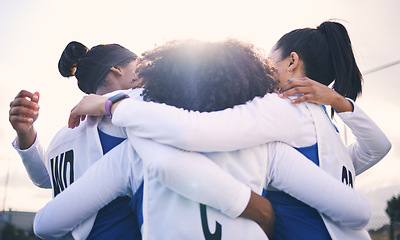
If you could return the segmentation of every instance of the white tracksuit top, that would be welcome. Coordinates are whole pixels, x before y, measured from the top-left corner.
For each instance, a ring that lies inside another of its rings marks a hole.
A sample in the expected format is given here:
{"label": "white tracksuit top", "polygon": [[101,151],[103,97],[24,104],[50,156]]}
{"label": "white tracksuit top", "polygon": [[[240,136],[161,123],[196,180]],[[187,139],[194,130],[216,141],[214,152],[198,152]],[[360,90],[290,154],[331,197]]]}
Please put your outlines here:
{"label": "white tracksuit top", "polygon": [[[160,104],[144,103],[143,108],[138,101],[124,100],[114,113],[113,122],[119,125],[129,127],[128,135],[132,144],[142,157],[145,156],[145,174],[151,175],[149,186],[154,182],[155,189],[160,189],[160,184],[164,186],[166,193],[170,189],[177,191],[181,191],[182,195],[214,207],[220,210],[229,216],[234,217],[240,214],[246,205],[250,194],[249,189],[242,186],[225,175],[220,175],[220,169],[216,168],[214,163],[210,161],[202,155],[188,152],[180,151],[176,149],[147,140],[144,140],[136,137],[149,137],[166,144],[171,144],[191,150],[206,151],[227,151],[249,147],[250,148],[231,153],[207,154],[205,155],[214,160],[220,167],[228,171],[242,182],[250,186],[253,191],[259,192],[265,184],[270,183],[305,202],[339,222],[342,224],[335,224],[328,219],[327,226],[334,240],[343,238],[335,237],[336,232],[344,232],[348,235],[343,225],[359,228],[367,223],[360,223],[360,219],[353,219],[349,218],[349,211],[356,211],[356,207],[365,206],[365,204],[358,204],[352,209],[335,214],[333,210],[335,206],[330,205],[319,200],[312,199],[303,191],[298,190],[302,183],[291,185],[290,180],[287,174],[276,171],[273,169],[287,169],[289,165],[285,165],[285,161],[274,161],[280,156],[288,156],[289,159],[299,159],[303,157],[292,149],[286,146],[278,144],[260,145],[262,143],[274,141],[274,136],[280,141],[284,141],[294,146],[299,147],[311,145],[318,140],[320,145],[320,140],[319,136],[328,135],[328,133],[320,134],[316,133],[312,117],[312,114],[318,114],[318,107],[313,113],[306,104],[301,108],[288,104],[283,100],[278,101],[276,112],[284,106],[286,106],[288,110],[271,114],[254,114],[254,110],[258,108],[263,110],[262,105],[256,102],[264,99],[259,97],[247,105],[256,104],[252,107],[247,107],[249,109],[248,114],[243,114],[247,108],[242,105],[234,108],[240,108],[240,118],[232,117],[228,117],[229,121],[223,121],[219,116],[213,119],[212,114],[199,114],[192,112],[190,116],[183,116],[188,113],[178,113],[180,114],[170,113],[166,114],[166,111],[181,111],[174,108],[168,109]],[[381,159],[386,153],[390,147],[390,143],[384,135],[379,129],[356,105],[353,113],[345,113],[339,114],[345,122],[353,131],[358,138],[358,142],[356,146],[351,146],[349,151],[351,158],[356,166],[355,171],[359,173],[365,170]],[[129,147],[127,142],[110,151],[110,157],[105,156],[105,162],[119,158],[121,162],[120,164],[98,164],[96,171],[91,171],[87,174],[86,181],[91,183],[90,188],[85,190],[90,190],[97,186],[107,186],[107,184],[101,184],[101,175],[98,179],[98,172],[104,173],[117,171],[121,175],[127,176],[108,186],[109,190],[113,185],[116,190],[107,192],[105,188],[100,188],[99,192],[101,196],[107,195],[107,197],[98,197],[91,200],[100,202],[98,207],[96,204],[91,204],[93,214],[101,207],[100,204],[107,204],[102,202],[108,200],[108,195],[124,193],[130,195],[134,192],[141,177],[137,166],[140,161],[136,151]],[[201,191],[194,192],[187,189],[187,186],[179,186],[183,179],[188,179],[192,178],[194,184],[199,184],[210,191],[210,186],[217,190],[212,194],[199,194]],[[307,116],[299,119],[300,129],[296,124],[293,128],[289,125],[283,129],[278,127],[277,123],[281,123],[294,118],[298,115]],[[240,159],[245,155],[254,156],[253,164],[245,163],[238,164],[232,163],[232,159]],[[180,176],[177,166],[181,166],[187,163],[186,159],[197,159],[203,159],[202,165],[193,160],[185,171],[181,171]],[[145,225],[152,232],[151,218],[146,222],[147,209],[154,210],[151,208],[145,208],[150,205],[145,202],[144,205]],[[308,164],[308,159],[303,161],[295,161],[294,164],[302,164],[301,167],[314,171],[314,166]],[[194,180],[196,173],[203,172],[203,168],[205,173],[215,173],[214,176],[226,176],[218,178],[210,178],[205,174],[201,175],[198,179]],[[342,201],[351,202],[351,198],[361,202],[365,201],[359,195],[347,193],[353,197]],[[123,161],[121,157],[111,157],[113,154],[122,155],[135,160],[130,162]],[[166,161],[152,160],[165,158],[169,153],[171,159],[177,159],[166,165]],[[250,170],[261,169],[258,173],[251,176],[240,169]],[[145,184],[145,200],[149,201],[146,197],[151,197],[151,189],[148,189]],[[72,201],[79,192],[79,186],[71,191]],[[53,211],[59,209],[57,201],[53,204],[49,204],[44,209],[54,207]],[[154,118],[157,114],[165,123],[157,125]],[[323,169],[325,163],[325,156],[320,156],[320,164]],[[235,132],[225,136],[220,135],[229,133],[229,127],[235,127]],[[30,151],[37,152],[41,152],[40,148],[34,145]],[[81,207],[86,207],[85,203],[90,202],[88,198],[84,198],[83,204],[77,204]],[[234,110],[230,109],[215,114],[222,114],[230,115],[225,112],[234,112]],[[83,220],[72,218],[69,224],[73,224]],[[212,118],[200,124],[204,115]],[[295,140],[292,135],[303,136],[301,141]],[[215,134],[215,137],[206,137],[207,131]],[[272,125],[277,125],[270,132],[265,129]],[[86,169],[89,164],[85,163],[81,163],[82,169]],[[214,198],[219,192],[221,196],[225,195],[229,197]],[[83,138],[76,141],[76,132],[74,135],[75,142],[83,142]],[[166,171],[166,169],[175,169],[174,174],[168,174],[172,171]],[[254,121],[248,126],[244,126],[246,121]],[[266,130],[273,137],[264,136]],[[31,164],[25,164],[26,161],[23,162],[29,171]],[[336,184],[338,181],[329,182],[332,181],[328,178],[329,184]],[[185,198],[174,196],[178,199],[178,202]],[[44,220],[46,211],[41,212]],[[369,212],[368,205],[363,212]],[[282,119],[276,122],[274,119],[279,117]],[[325,183],[320,188],[327,189]],[[99,150],[91,147],[94,152]],[[266,97],[274,98],[272,94]],[[150,110],[153,106],[156,110],[154,111]],[[335,164],[333,164],[331,169],[335,169]],[[327,178],[322,173],[321,178]],[[68,191],[64,191],[60,196],[65,193],[68,194]],[[195,167],[196,171],[189,171]],[[70,210],[66,214],[75,212]],[[353,160],[360,157],[359,161]],[[353,171],[350,166],[348,171]],[[65,227],[65,222],[60,224]],[[199,130],[203,128],[207,130],[206,131]],[[173,138],[167,136],[173,134]],[[159,152],[153,149],[161,149]],[[29,156],[41,156],[39,154]],[[198,135],[199,132],[205,135]],[[259,119],[255,121],[251,118]],[[219,119],[219,121],[215,122],[215,119]],[[215,150],[210,150],[214,148],[219,148]],[[25,154],[21,152],[21,157]],[[30,174],[31,178],[35,174]],[[364,124],[359,125],[360,121]],[[175,130],[174,131],[174,127],[179,127]],[[118,150],[119,147],[124,150]],[[292,174],[294,178],[297,175]],[[176,193],[167,193],[171,195]],[[165,198],[165,196],[156,196]],[[336,177],[334,173],[330,173]],[[193,130],[198,132],[193,133]],[[329,206],[322,206],[325,204]],[[223,139],[223,141],[217,141]]]}
{"label": "white tracksuit top", "polygon": [[[320,166],[331,175],[341,181],[345,179],[354,183],[354,177],[371,167],[384,157],[391,148],[391,144],[385,135],[373,121],[359,108],[354,104],[354,112],[337,113],[356,136],[357,142],[351,145],[346,149],[321,106],[312,103],[292,104],[287,100],[282,100],[275,94],[268,94],[262,98],[258,97],[248,103],[218,112],[204,113],[183,110],[161,104],[140,102],[128,99],[123,101],[114,112],[113,123],[119,126],[128,127],[132,134],[139,137],[150,138],[159,142],[192,151],[212,152],[219,151],[232,151],[272,141],[281,141],[296,147],[306,147],[312,145],[318,141]],[[323,214],[321,214],[333,239],[369,239],[368,233],[364,230],[354,230],[333,222]],[[342,176],[345,171],[347,176]]]}

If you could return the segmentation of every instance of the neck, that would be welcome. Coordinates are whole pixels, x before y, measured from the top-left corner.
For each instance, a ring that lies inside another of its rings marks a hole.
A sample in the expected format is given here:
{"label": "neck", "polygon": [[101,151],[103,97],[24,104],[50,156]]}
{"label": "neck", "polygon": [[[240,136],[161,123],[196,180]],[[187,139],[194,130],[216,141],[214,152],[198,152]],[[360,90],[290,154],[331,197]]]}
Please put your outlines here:
{"label": "neck", "polygon": [[112,92],[117,90],[121,90],[121,86],[118,84],[116,83],[118,82],[113,79],[109,77],[110,73],[108,74],[107,74],[106,78],[103,84],[101,84],[98,88],[96,92],[96,94],[100,95],[104,95],[104,94]]}
{"label": "neck", "polygon": [[102,88],[98,88],[96,92],[97,95],[103,95],[117,90],[121,90],[120,89],[105,87],[100,87]]}

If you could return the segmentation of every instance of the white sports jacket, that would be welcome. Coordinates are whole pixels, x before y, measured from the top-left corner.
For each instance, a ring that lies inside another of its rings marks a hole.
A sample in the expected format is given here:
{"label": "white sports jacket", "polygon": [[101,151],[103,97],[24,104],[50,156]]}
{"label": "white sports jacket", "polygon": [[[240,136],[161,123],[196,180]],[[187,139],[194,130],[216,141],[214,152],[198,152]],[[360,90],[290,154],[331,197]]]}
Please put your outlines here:
{"label": "white sports jacket", "polygon": [[[357,142],[351,145],[346,149],[321,106],[310,103],[305,103],[294,105],[287,100],[282,100],[274,94],[268,94],[262,98],[258,97],[248,103],[218,112],[204,113],[183,110],[161,104],[141,102],[128,99],[123,101],[114,112],[113,123],[119,126],[129,127],[131,134],[140,137],[150,138],[159,142],[192,151],[212,152],[219,151],[232,151],[273,141],[280,141],[285,142],[295,147],[304,147],[312,145],[318,141],[320,163],[320,167],[337,179],[353,186],[355,177],[375,164],[384,157],[391,148],[391,144],[385,135],[373,121],[359,108],[354,104],[354,112],[337,113],[357,137]],[[334,222],[323,214],[321,214],[333,239],[369,239],[368,233],[364,229],[352,228]]]}

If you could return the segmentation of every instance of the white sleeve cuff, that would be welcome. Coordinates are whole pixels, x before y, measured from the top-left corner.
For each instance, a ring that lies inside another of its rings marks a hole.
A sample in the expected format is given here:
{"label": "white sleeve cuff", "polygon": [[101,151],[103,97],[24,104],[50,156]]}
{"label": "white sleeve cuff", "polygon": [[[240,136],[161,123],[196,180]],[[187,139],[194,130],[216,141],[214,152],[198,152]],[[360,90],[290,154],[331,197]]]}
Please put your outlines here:
{"label": "white sleeve cuff", "polygon": [[49,175],[47,171],[46,164],[45,150],[39,140],[37,136],[35,141],[30,148],[22,150],[19,146],[18,140],[16,137],[12,143],[12,145],[16,150],[20,156],[27,172],[33,184],[39,187],[44,188],[50,188],[52,187]]}
{"label": "white sleeve cuff", "polygon": [[251,189],[250,188],[243,185],[237,192],[237,197],[232,197],[232,199],[231,208],[228,208],[222,211],[223,213],[232,218],[235,218],[240,216],[248,205],[248,204],[250,200],[251,193]]}

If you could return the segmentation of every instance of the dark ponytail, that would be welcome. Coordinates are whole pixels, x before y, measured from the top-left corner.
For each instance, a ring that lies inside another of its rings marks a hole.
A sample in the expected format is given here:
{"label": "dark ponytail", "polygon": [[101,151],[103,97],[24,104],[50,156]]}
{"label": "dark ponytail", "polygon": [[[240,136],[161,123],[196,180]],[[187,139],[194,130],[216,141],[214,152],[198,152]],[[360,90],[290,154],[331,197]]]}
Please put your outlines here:
{"label": "dark ponytail", "polygon": [[327,38],[330,48],[332,58],[332,62],[334,71],[335,81],[333,87],[338,93],[346,97],[348,97],[354,100],[361,94],[362,90],[362,77],[358,67],[356,63],[354,55],[352,49],[351,42],[348,33],[346,29],[342,24],[335,22],[323,22],[317,29],[325,34]]}
{"label": "dark ponytail", "polygon": [[361,92],[362,78],[359,70],[356,64],[348,34],[345,28],[342,24],[328,21],[323,23],[316,29],[309,28],[297,29],[290,32],[281,37],[275,45],[274,50],[281,50],[281,58],[283,59],[289,56],[291,52],[296,52],[303,62],[306,76],[325,85],[330,85],[334,80],[333,89],[340,94],[355,100]]}
{"label": "dark ponytail", "polygon": [[80,43],[75,41],[72,41],[67,45],[62,54],[58,63],[58,67],[60,74],[64,77],[70,77],[75,75],[75,73],[79,59],[81,59],[89,50],[87,47]]}
{"label": "dark ponytail", "polygon": [[129,62],[134,61],[137,57],[137,55],[118,44],[104,44],[93,47],[89,50],[86,46],[78,42],[74,41],[68,44],[62,54],[58,64],[59,71],[62,76],[67,77],[75,76],[78,81],[78,87],[84,92],[88,94],[97,92],[98,87],[104,85],[106,76],[112,66],[117,66],[122,67],[126,66]]}

